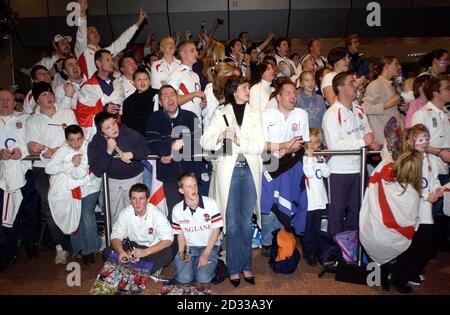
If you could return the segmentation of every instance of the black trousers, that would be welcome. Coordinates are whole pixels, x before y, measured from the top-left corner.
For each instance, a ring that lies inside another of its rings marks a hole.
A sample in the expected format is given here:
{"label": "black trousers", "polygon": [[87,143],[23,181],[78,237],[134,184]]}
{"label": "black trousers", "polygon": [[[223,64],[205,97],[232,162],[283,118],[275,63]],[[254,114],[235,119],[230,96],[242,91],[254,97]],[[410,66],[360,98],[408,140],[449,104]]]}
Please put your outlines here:
{"label": "black trousers", "polygon": [[[19,238],[21,237],[25,245],[37,244],[40,234],[40,199],[36,190],[31,170],[25,174],[26,184],[21,189],[23,199],[17,215],[12,227],[8,228],[0,226],[0,255],[5,258],[10,259],[17,253],[17,249]],[[0,205],[3,205],[3,190],[0,189]],[[0,206],[0,217],[3,215],[2,210],[2,206]]]}
{"label": "black trousers", "polygon": [[396,258],[396,262],[388,267],[392,275],[393,280],[405,284],[414,276],[418,275],[425,267],[428,262],[437,255],[438,248],[435,242],[433,241],[432,236],[433,225],[420,225],[418,230],[414,235],[411,243],[408,249]]}
{"label": "black trousers", "polygon": [[163,182],[163,187],[168,209],[168,215],[167,217],[170,223],[172,223],[172,211],[175,205],[184,199],[180,193],[179,194],[178,187],[178,183],[167,182]]}
{"label": "black trousers", "polygon": [[69,236],[64,234],[59,228],[54,221],[50,210],[48,201],[49,183],[49,175],[45,173],[45,168],[37,167],[33,167],[33,170],[32,170],[36,188],[41,198],[41,211],[45,218],[46,222],[48,228],[53,242],[57,245],[61,245],[64,250],[70,250],[70,240]]}
{"label": "black trousers", "polygon": [[[170,246],[158,252],[141,258],[141,259],[154,263],[152,268],[151,273],[153,273],[160,269],[160,268],[168,266],[173,260],[175,256],[174,247]],[[104,249],[103,254],[103,259],[105,262],[110,253],[113,249],[109,246]],[[134,242],[130,242],[133,247],[142,249],[146,249],[147,247],[139,245]],[[125,251],[131,250],[127,242],[123,241],[122,245]]]}

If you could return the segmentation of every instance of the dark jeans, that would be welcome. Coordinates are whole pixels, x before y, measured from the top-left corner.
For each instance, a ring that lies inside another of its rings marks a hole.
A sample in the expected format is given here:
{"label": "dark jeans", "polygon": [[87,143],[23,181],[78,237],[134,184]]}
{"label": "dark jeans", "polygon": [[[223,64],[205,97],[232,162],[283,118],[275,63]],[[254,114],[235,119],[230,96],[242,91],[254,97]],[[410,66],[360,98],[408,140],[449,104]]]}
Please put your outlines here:
{"label": "dark jeans", "polygon": [[[154,263],[152,268],[151,273],[153,273],[160,269],[160,268],[168,266],[173,260],[175,256],[174,247],[170,246],[165,248],[158,252],[141,258],[143,260],[148,261]],[[113,248],[109,246],[104,249],[103,254],[103,259],[105,262]],[[132,247],[143,249],[149,248],[148,247],[140,245],[134,242],[130,242]],[[127,251],[132,250],[125,241],[122,244],[124,250]]]}
{"label": "dark jeans", "polygon": [[172,211],[175,205],[184,199],[180,193],[179,194],[178,187],[178,183],[167,182],[163,182],[164,195],[165,195],[168,210],[168,214],[167,218],[171,224],[172,222]]}
{"label": "dark jeans", "polygon": [[[0,225],[0,255],[4,257],[11,258],[16,255],[19,238],[21,236],[25,245],[37,244],[40,234],[40,199],[35,187],[33,176],[31,171],[27,171],[25,175],[26,183],[21,189],[23,199],[12,228],[7,228]],[[3,190],[0,189],[0,205],[3,205]],[[2,206],[0,206],[0,218],[2,215]]]}
{"label": "dark jeans", "polygon": [[408,249],[396,258],[396,262],[392,265],[388,266],[392,275],[393,280],[403,284],[405,284],[413,277],[421,273],[428,261],[435,257],[438,251],[437,246],[430,236],[431,234],[430,229],[433,227],[430,225],[420,225],[418,230],[414,235],[411,244]]}
{"label": "dark jeans", "polygon": [[54,221],[50,210],[48,201],[49,183],[49,175],[45,173],[45,168],[37,167],[33,167],[32,171],[35,184],[37,190],[41,198],[41,209],[42,213],[46,220],[46,223],[53,241],[57,245],[61,245],[64,250],[70,250],[70,240],[69,236],[64,234],[59,228]]}
{"label": "dark jeans", "polygon": [[252,238],[253,234],[252,217],[256,203],[257,193],[251,171],[248,165],[244,167],[235,167],[233,173],[230,185],[226,211],[226,262],[229,275],[238,274],[243,271],[252,271]]}
{"label": "dark jeans", "polygon": [[313,256],[317,257],[318,245],[318,236],[320,232],[321,224],[322,210],[314,210],[312,211],[308,211],[307,216],[306,228],[304,234],[301,238],[302,250],[304,255]]}
{"label": "dark jeans", "polygon": [[328,214],[328,232],[332,237],[338,233],[348,230],[354,230],[358,229],[360,201],[360,173],[355,174],[331,174],[329,178],[330,182],[330,204]]}

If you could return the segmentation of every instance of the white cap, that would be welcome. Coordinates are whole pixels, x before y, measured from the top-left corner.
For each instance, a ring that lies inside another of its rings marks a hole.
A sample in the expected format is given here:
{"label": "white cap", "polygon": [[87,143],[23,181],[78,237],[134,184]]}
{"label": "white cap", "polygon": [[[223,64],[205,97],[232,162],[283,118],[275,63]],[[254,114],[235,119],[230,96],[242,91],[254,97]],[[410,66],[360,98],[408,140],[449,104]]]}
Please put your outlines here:
{"label": "white cap", "polygon": [[58,43],[60,41],[64,39],[67,39],[69,43],[72,42],[72,37],[70,36],[64,36],[60,34],[56,34],[58,35],[55,35],[53,41],[54,43]]}

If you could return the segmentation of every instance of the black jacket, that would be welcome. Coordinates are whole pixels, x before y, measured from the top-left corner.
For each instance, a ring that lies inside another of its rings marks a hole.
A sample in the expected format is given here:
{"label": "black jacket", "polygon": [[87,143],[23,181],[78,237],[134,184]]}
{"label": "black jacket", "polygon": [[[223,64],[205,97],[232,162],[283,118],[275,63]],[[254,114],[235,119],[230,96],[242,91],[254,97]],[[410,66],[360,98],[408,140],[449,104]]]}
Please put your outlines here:
{"label": "black jacket", "polygon": [[[190,111],[179,109],[178,115],[175,119],[171,119],[165,110],[160,110],[152,114],[147,122],[146,133],[147,143],[151,153],[161,157],[171,155],[176,156],[177,152],[172,152],[172,143],[177,139],[184,139],[185,143],[185,147],[180,152],[187,157],[178,162],[173,160],[170,164],[162,164],[158,158],[157,163],[157,179],[164,182],[177,182],[179,176],[187,172],[193,172],[199,177],[204,172],[205,168],[201,158],[194,160],[193,155],[201,153],[201,147],[199,143],[201,135],[201,127],[200,122],[196,115]],[[186,142],[190,135],[190,145]]]}
{"label": "black jacket", "polygon": [[97,177],[101,177],[106,172],[109,177],[115,179],[129,179],[134,177],[143,171],[143,166],[140,161],[147,158],[149,151],[146,144],[145,138],[137,132],[123,125],[119,125],[119,135],[116,139],[118,148],[119,148],[124,152],[133,152],[133,159],[131,163],[127,164],[121,161],[120,158],[113,158],[113,156],[118,155],[116,151],[113,151],[113,155],[109,155],[107,152],[107,141],[100,132],[97,132],[88,146],[88,158],[90,169]]}
{"label": "black jacket", "polygon": [[124,100],[123,106],[122,123],[132,129],[138,131],[141,135],[145,137],[145,131],[146,123],[148,119],[153,112],[154,103],[153,98],[157,94],[157,90],[151,89],[151,88],[146,91],[141,93],[137,91]]}

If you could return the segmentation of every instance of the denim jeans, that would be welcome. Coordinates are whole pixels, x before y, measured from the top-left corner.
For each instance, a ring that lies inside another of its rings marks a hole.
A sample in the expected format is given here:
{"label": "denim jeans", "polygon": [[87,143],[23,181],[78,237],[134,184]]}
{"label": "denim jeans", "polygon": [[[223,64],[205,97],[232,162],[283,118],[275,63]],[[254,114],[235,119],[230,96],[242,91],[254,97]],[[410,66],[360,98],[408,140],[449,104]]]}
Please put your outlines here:
{"label": "denim jeans", "polygon": [[271,246],[273,237],[272,233],[276,230],[276,229],[284,227],[283,226],[279,221],[275,214],[271,211],[269,214],[265,214],[261,215],[261,223],[262,227],[261,232],[261,245],[264,246]]}
{"label": "denim jeans", "polygon": [[252,218],[257,196],[255,184],[249,166],[243,167],[235,167],[230,184],[230,189],[228,197],[226,212],[226,261],[229,274],[232,275],[238,274],[243,271],[252,271],[252,239],[253,235]]}
{"label": "denim jeans", "polygon": [[95,213],[95,207],[99,196],[99,192],[97,192],[82,198],[81,213],[80,222],[79,227],[75,235],[71,235],[71,242],[74,255],[81,253],[83,255],[94,253],[100,249],[101,245],[101,241],[98,235]]}
{"label": "denim jeans", "polygon": [[191,259],[188,261],[183,261],[178,252],[175,257],[174,266],[175,276],[175,280],[179,283],[185,284],[194,282],[201,283],[209,283],[214,277],[217,264],[217,257],[219,246],[214,246],[211,252],[208,260],[208,264],[200,268],[198,268],[199,259],[206,247],[190,247],[190,251]]}

